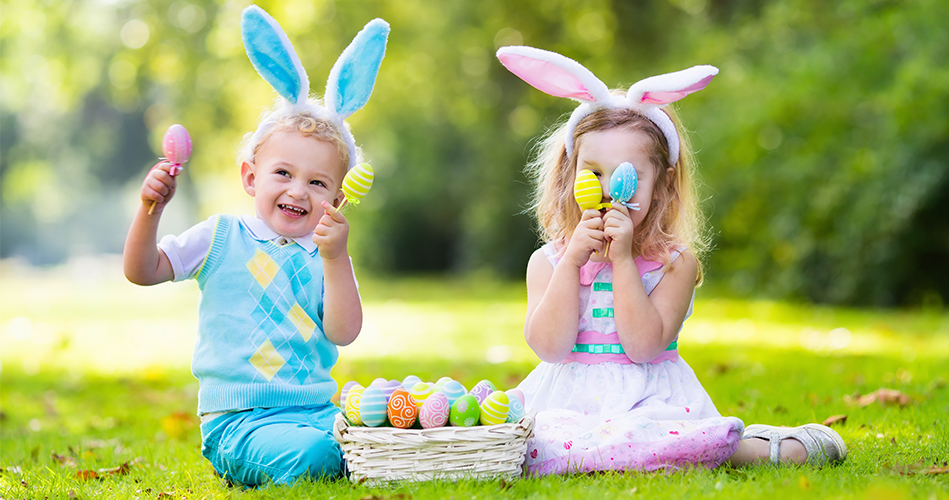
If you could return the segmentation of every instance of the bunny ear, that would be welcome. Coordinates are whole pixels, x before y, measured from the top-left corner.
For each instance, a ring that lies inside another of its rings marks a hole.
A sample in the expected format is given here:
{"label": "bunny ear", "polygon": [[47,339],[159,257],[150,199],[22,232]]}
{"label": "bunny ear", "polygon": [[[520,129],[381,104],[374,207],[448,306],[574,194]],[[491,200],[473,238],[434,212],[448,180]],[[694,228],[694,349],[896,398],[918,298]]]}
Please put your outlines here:
{"label": "bunny ear", "polygon": [[550,95],[575,99],[581,101],[592,102],[609,100],[609,88],[584,66],[573,60],[557,53],[526,46],[509,46],[500,48],[497,52],[497,57],[506,68],[532,86]]}
{"label": "bunny ear", "polygon": [[305,102],[309,91],[309,81],[300,61],[287,36],[276,21],[268,14],[256,5],[251,5],[242,11],[241,26],[242,39],[248,56],[258,73],[282,96],[292,103]]}
{"label": "bunny ear", "polygon": [[676,72],[650,77],[642,80],[633,85],[627,93],[627,97],[631,102],[657,105],[661,106],[677,101],[694,92],[704,89],[718,72],[716,67],[708,65],[701,65]]}
{"label": "bunny ear", "polygon": [[368,23],[354,38],[335,63],[328,78],[324,99],[327,106],[343,119],[364,106],[370,97],[386,49],[387,37],[390,31],[388,23],[381,19],[374,19]]}

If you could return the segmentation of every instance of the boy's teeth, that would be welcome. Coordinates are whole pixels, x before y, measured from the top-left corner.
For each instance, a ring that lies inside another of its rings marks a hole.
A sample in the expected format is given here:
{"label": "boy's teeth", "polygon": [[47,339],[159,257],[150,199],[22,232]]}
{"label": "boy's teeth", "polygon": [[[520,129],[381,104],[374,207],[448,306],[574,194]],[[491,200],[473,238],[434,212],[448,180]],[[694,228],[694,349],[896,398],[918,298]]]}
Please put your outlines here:
{"label": "boy's teeth", "polygon": [[305,210],[299,208],[286,205],[280,205],[281,208],[289,210],[295,212],[299,214],[305,214]]}

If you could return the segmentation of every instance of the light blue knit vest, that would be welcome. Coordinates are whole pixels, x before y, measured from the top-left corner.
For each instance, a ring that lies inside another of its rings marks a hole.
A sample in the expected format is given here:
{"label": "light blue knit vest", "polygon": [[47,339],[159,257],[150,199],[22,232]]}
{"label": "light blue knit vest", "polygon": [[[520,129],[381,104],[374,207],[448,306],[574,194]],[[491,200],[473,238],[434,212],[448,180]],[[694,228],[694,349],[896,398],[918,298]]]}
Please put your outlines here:
{"label": "light blue knit vest", "polygon": [[204,262],[196,277],[202,292],[199,308],[199,334],[192,363],[192,372],[199,382],[198,414],[252,408],[320,404],[329,402],[338,385],[329,374],[338,357],[337,347],[327,340],[322,329],[322,302],[323,284],[322,261],[318,255],[311,255],[294,241],[282,247],[271,241],[259,241],[253,238],[236,216],[220,215],[217,220],[212,243]]}

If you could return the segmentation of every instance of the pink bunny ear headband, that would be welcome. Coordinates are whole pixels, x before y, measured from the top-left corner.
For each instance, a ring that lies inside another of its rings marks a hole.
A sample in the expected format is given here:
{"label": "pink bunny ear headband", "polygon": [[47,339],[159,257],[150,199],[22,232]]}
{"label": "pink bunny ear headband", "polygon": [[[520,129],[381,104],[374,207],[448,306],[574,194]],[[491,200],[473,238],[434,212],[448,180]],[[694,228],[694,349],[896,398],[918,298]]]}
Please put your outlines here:
{"label": "pink bunny ear headband", "polygon": [[640,112],[659,127],[666,138],[669,148],[669,164],[675,166],[679,155],[679,138],[674,124],[667,114],[661,110],[662,106],[679,100],[689,94],[704,89],[718,72],[717,67],[706,65],[697,66],[676,72],[650,77],[639,81],[630,88],[625,96],[612,95],[607,86],[585,67],[577,62],[560,54],[527,46],[507,46],[497,50],[497,57],[506,68],[529,84],[550,95],[574,99],[581,103],[573,112],[567,124],[566,151],[568,155],[572,154],[574,132],[580,120],[597,110],[609,108],[629,108]]}

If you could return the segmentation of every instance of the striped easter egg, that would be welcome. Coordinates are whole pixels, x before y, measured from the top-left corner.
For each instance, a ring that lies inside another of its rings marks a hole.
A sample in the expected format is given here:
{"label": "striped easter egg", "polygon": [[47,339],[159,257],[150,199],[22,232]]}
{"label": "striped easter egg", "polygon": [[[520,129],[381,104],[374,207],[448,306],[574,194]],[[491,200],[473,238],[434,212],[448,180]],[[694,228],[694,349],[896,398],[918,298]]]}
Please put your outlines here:
{"label": "striped easter egg", "polygon": [[417,407],[421,408],[424,403],[434,392],[433,387],[425,382],[419,382],[411,389],[411,395],[415,402]]}
{"label": "striped easter egg", "polygon": [[387,401],[391,396],[395,389],[402,387],[401,382],[394,380],[388,380],[382,387],[382,389]]}
{"label": "striped easter egg", "polygon": [[467,390],[461,383],[454,380],[445,383],[440,392],[445,395],[449,401],[449,405],[452,405],[460,397],[467,394]]}
{"label": "striped easter egg", "polygon": [[486,397],[492,393],[495,392],[496,388],[493,383],[488,380],[482,380],[475,385],[471,390],[469,394],[473,395],[477,400],[479,405],[482,404]]}
{"label": "striped easter egg", "polygon": [[507,394],[502,391],[495,391],[486,397],[480,406],[481,411],[480,422],[483,425],[494,425],[506,422],[509,412],[509,399]]}
{"label": "striped easter egg", "polygon": [[415,423],[418,413],[418,409],[408,391],[401,387],[395,389],[390,398],[387,407],[387,413],[389,420],[393,427],[405,429],[409,428]]}
{"label": "striped easter egg", "polygon": [[404,378],[402,383],[402,387],[407,391],[411,391],[415,384],[422,382],[420,378],[414,375],[409,375]]}
{"label": "striped easter egg", "polygon": [[506,421],[508,423],[513,423],[519,421],[525,414],[525,406],[522,400],[523,394],[516,394],[521,392],[517,389],[513,389],[505,392],[507,393],[509,401],[509,412]]}
{"label": "striped easter egg", "polygon": [[376,427],[381,425],[386,421],[387,413],[387,402],[381,386],[371,385],[363,391],[360,403],[360,417],[364,424],[371,427]]}
{"label": "striped easter egg", "polygon": [[601,203],[602,197],[602,186],[592,171],[584,169],[578,173],[575,181],[574,192],[576,200],[581,210],[594,209]]}
{"label": "striped easter egg", "polygon": [[426,399],[419,412],[419,420],[422,427],[426,429],[436,427],[442,427],[447,423],[450,412],[450,408],[447,397],[441,393],[436,393]]}
{"label": "striped easter egg", "polygon": [[374,172],[371,166],[367,163],[360,163],[349,170],[345,176],[342,185],[342,190],[348,202],[354,204],[358,204],[361,199],[368,193],[373,183]]}
{"label": "striped easter egg", "polygon": [[383,387],[381,386],[388,382],[385,378],[375,378],[370,384],[370,386],[376,386]]}
{"label": "striped easter egg", "polygon": [[362,395],[365,389],[360,385],[356,385],[349,390],[347,394],[346,409],[345,413],[346,417],[352,425],[363,425],[360,412],[361,401]]}
{"label": "striped easter egg", "polygon": [[350,389],[359,384],[355,381],[348,381],[343,387],[340,394],[339,404],[341,411],[345,412],[346,408],[346,401],[347,395]]}
{"label": "striped easter egg", "polygon": [[441,392],[442,389],[447,382],[454,380],[450,377],[445,376],[447,377],[441,377],[437,382],[436,380],[434,388],[435,392]]}

